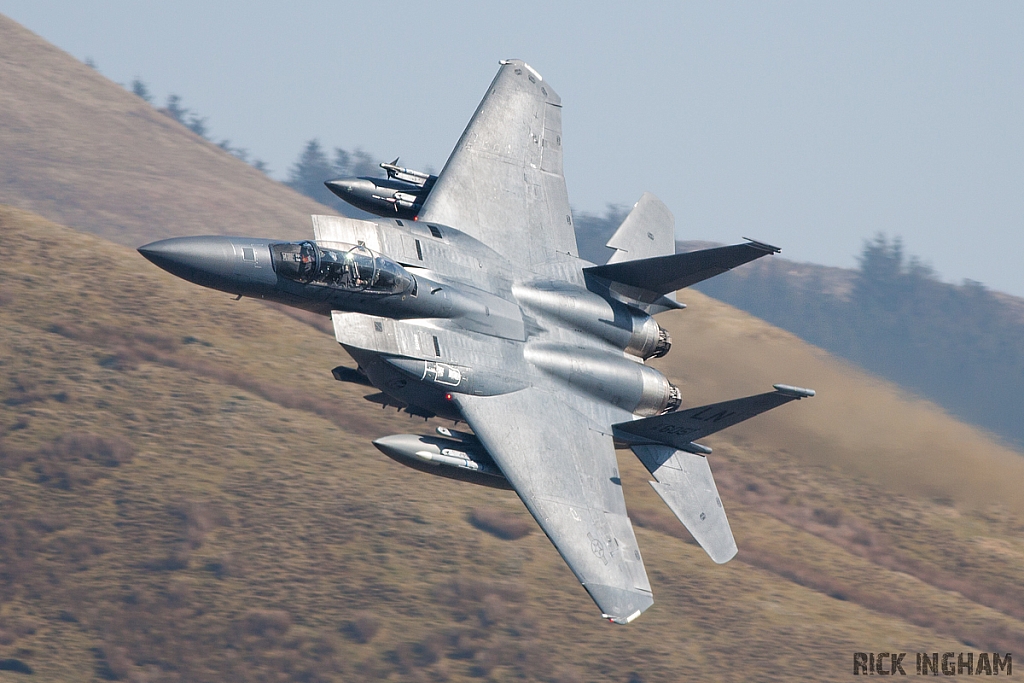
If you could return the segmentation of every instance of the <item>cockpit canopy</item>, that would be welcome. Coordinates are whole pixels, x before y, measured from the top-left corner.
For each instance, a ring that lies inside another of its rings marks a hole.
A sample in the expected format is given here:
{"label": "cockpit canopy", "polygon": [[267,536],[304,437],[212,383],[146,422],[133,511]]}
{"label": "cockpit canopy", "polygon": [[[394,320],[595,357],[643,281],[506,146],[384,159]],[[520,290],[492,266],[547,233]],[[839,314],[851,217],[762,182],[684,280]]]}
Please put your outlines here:
{"label": "cockpit canopy", "polygon": [[347,291],[386,294],[401,294],[414,291],[416,284],[415,278],[396,262],[361,245],[345,245],[332,243],[332,248],[322,247],[311,240],[297,243],[279,243],[270,245],[274,268],[279,276],[305,284],[321,285]]}

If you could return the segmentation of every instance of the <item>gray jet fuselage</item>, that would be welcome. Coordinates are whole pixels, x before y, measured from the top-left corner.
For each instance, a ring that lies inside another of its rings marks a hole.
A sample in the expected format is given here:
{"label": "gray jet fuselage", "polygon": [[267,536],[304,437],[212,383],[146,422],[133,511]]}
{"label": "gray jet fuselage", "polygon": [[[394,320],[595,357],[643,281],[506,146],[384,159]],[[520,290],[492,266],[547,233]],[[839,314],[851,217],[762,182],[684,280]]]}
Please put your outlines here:
{"label": "gray jet fuselage", "polygon": [[[448,226],[431,226],[431,237],[411,237],[422,254],[423,242],[443,243],[450,264],[457,266],[444,275],[408,262],[404,264],[355,244],[350,251],[317,245],[314,241],[291,243],[259,238],[212,236],[173,238],[152,243],[138,249],[147,259],[171,273],[192,282],[240,296],[268,300],[329,316],[333,310],[380,316],[396,320],[430,319],[463,332],[495,338],[539,371],[570,384],[631,414],[656,415],[679,407],[679,392],[657,371],[643,364],[639,359],[664,355],[670,342],[665,332],[648,313],[588,289],[581,270],[590,263],[563,254],[565,282],[539,277],[506,260],[476,240]],[[462,420],[451,398],[454,393],[489,395],[512,392],[529,385],[529,378],[510,373],[497,358],[461,358],[457,348],[441,351],[434,336],[433,348],[428,344],[420,358],[381,353],[369,345],[344,344],[372,385],[413,414]],[[361,259],[362,267],[350,264],[355,276],[329,272],[335,261]],[[544,341],[530,341],[542,329],[558,333],[543,335]],[[394,231],[399,221],[385,221],[382,227]]]}

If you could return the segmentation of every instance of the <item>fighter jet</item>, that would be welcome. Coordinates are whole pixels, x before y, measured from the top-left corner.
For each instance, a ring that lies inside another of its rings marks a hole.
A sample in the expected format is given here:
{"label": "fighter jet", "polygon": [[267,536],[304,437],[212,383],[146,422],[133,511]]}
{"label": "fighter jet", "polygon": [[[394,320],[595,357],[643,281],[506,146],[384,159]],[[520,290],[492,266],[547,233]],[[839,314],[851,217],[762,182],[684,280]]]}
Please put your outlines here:
{"label": "fighter jet", "polygon": [[154,242],[138,250],[155,265],[195,283],[244,297],[270,300],[330,316],[337,340],[359,368],[335,367],[335,378],[375,387],[370,399],[424,417],[436,416],[467,424],[472,431],[438,428],[436,433],[383,436],[373,443],[385,454],[410,467],[450,478],[515,491],[598,607],[603,619],[628,624],[653,604],[652,591],[623,497],[615,447],[631,449],[654,477],[651,485],[715,563],[729,561],[738,551],[709,466],[710,449],[698,440],[770,409],[815,392],[778,383],[771,392],[716,404],[681,409],[682,391],[644,361],[667,354],[672,340],[653,316],[682,307],[674,292],[780,249],[758,241],[675,254],[673,215],[654,195],[644,194],[606,245],[613,251],[607,264],[593,264],[579,258],[562,167],[562,102],[551,85],[523,60],[505,60],[413,221],[398,217],[366,221],[334,216],[312,216],[313,239],[299,242],[224,236],[176,238]]}

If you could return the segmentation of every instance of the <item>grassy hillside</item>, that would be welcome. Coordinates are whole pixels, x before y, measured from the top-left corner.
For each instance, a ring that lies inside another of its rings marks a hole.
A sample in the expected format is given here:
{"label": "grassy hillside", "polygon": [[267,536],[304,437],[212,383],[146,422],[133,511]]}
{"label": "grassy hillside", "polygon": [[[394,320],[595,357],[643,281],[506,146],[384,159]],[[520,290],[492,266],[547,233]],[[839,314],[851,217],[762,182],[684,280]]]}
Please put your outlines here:
{"label": "grassy hillside", "polygon": [[157,237],[207,232],[307,237],[309,213],[325,209],[258,173],[9,20],[0,17],[0,200],[76,227],[75,231],[14,208],[0,210],[0,680],[226,681],[459,680],[619,681],[847,679],[852,651],[1020,650],[1024,640],[1024,559],[1021,458],[972,429],[768,325],[691,291],[682,295],[690,309],[662,316],[677,344],[659,366],[682,385],[688,406],[760,391],[779,381],[815,387],[820,395],[709,439],[712,461],[741,551],[721,568],[709,561],[645,483],[649,477],[629,451],[619,453],[625,491],[655,591],[655,606],[626,629],[607,624],[513,494],[415,473],[387,459],[369,445],[372,437],[434,427],[362,400],[367,390],[333,381],[329,369],[347,360],[319,320],[193,287],[158,270],[132,251],[85,232],[133,246]]}
{"label": "grassy hillside", "polygon": [[238,233],[289,238],[305,234],[309,214],[331,211],[271,179],[152,108],[149,104],[4,16],[0,18],[0,202],[31,210],[48,218],[129,246],[173,235]]}
{"label": "grassy hillside", "polygon": [[[543,535],[536,531],[511,541],[528,517],[514,495],[408,471],[374,451],[370,438],[432,426],[363,401],[361,388],[334,382],[328,370],[344,358],[331,338],[312,326],[257,303],[199,289],[156,270],[134,252],[10,208],[0,213],[0,362],[0,444],[0,660],[15,660],[44,680],[239,681],[304,680],[416,680],[669,681],[695,677],[723,680],[846,680],[853,650],[1014,650],[1024,643],[1021,482],[1016,456],[926,404],[908,401],[890,386],[865,378],[784,333],[695,293],[685,296],[692,308],[666,317],[678,344],[663,367],[683,383],[690,404],[763,389],[779,379],[814,386],[821,394],[713,439],[713,462],[741,551],[736,561],[714,566],[645,484],[647,476],[629,451],[619,452],[626,492],[655,591],[656,605],[629,628],[606,624]],[[476,527],[507,521],[494,536]],[[0,670],[0,680],[26,680],[22,674]]]}

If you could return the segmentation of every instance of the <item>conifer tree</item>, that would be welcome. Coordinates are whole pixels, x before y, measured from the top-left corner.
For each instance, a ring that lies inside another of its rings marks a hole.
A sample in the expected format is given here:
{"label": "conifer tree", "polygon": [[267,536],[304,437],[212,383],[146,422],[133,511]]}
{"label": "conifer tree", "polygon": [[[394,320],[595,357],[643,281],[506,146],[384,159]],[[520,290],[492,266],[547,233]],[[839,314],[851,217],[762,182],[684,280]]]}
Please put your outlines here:
{"label": "conifer tree", "polygon": [[188,109],[182,106],[182,98],[175,94],[170,94],[167,99],[163,112],[183,125],[187,125],[186,117],[189,113]]}
{"label": "conifer tree", "polygon": [[289,170],[289,176],[286,184],[301,193],[325,204],[330,204],[331,193],[327,190],[323,183],[334,176],[335,172],[319,140],[315,138],[308,141],[303,151],[298,159]]}
{"label": "conifer tree", "polygon": [[148,103],[152,103],[152,95],[146,83],[137,77],[131,82],[131,89],[134,94]]}

